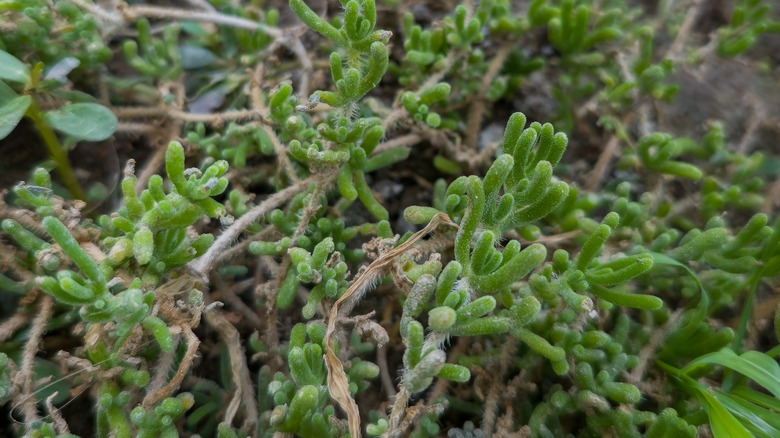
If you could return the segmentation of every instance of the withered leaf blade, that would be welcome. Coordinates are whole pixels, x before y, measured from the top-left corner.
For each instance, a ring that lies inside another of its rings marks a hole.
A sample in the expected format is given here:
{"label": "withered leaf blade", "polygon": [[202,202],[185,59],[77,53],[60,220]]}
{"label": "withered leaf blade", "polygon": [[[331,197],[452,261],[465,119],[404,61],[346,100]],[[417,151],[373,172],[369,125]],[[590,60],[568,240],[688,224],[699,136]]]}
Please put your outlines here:
{"label": "withered leaf blade", "polygon": [[[348,425],[352,438],[358,438],[362,437],[359,412],[356,402],[350,395],[348,381],[343,365],[335,351],[335,337],[337,318],[346,316],[367,290],[382,276],[395,258],[412,248],[415,243],[441,225],[457,226],[445,213],[438,213],[430,221],[426,227],[412,235],[407,241],[390,251],[382,255],[369,265],[360,277],[356,278],[347,290],[334,304],[329,313],[325,339],[325,354],[323,355],[327,369],[327,385],[331,396],[347,414]],[[343,311],[339,314],[343,304],[349,301],[349,305],[343,306]]]}

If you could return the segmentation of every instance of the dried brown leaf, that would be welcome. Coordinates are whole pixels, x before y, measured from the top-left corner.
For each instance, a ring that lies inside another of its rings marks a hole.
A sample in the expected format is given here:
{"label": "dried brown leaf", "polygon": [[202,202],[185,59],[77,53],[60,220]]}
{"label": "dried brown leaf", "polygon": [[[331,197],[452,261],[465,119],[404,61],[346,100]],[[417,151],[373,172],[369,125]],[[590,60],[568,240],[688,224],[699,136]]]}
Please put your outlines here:
{"label": "dried brown leaf", "polygon": [[348,382],[343,365],[334,350],[336,326],[339,317],[346,316],[366,291],[372,287],[385,273],[395,257],[399,256],[413,247],[415,243],[434,230],[440,225],[458,226],[445,214],[439,213],[431,219],[427,226],[413,235],[401,245],[383,254],[368,266],[353,282],[347,290],[335,303],[329,312],[328,321],[325,337],[325,350],[324,358],[328,372],[327,383],[331,396],[347,414],[349,430],[352,438],[361,438],[361,431],[359,411],[356,402],[350,395]]}

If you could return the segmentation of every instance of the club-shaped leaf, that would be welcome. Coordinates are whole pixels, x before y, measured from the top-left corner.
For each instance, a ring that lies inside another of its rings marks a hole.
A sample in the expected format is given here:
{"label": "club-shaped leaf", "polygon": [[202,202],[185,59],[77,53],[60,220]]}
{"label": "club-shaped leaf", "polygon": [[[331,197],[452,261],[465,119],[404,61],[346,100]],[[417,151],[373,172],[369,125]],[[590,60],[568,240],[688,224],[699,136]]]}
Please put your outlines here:
{"label": "club-shaped leaf", "polygon": [[30,74],[29,68],[17,58],[7,52],[0,50],[0,79],[5,80],[24,83],[28,81]]}
{"label": "club-shaped leaf", "polygon": [[114,132],[117,126],[117,118],[109,109],[101,105],[94,103],[78,103],[74,104],[66,105],[56,110],[50,111],[45,114],[45,120],[55,129],[66,134],[85,140],[92,141],[101,141],[111,136]]}

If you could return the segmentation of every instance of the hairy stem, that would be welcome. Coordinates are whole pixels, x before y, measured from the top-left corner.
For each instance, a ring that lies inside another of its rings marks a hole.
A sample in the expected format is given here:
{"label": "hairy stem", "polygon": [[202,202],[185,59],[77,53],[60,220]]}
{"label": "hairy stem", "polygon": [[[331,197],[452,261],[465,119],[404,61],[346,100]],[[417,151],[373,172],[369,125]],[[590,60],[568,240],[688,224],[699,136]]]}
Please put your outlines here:
{"label": "hairy stem", "polygon": [[282,190],[271,196],[242,216],[223,232],[206,253],[197,259],[190,262],[189,267],[194,271],[204,277],[213,267],[213,263],[223,251],[228,250],[246,228],[266,214],[288,201],[296,194],[312,183],[328,186],[335,180],[336,172],[330,171],[314,175]]}
{"label": "hairy stem", "polygon": [[22,398],[18,405],[20,405],[24,421],[28,423],[39,420],[36,404],[35,394],[33,390],[34,368],[35,358],[43,335],[47,324],[51,316],[53,307],[53,298],[49,295],[43,295],[40,310],[34,321],[26,344],[24,350],[19,379],[22,381]]}

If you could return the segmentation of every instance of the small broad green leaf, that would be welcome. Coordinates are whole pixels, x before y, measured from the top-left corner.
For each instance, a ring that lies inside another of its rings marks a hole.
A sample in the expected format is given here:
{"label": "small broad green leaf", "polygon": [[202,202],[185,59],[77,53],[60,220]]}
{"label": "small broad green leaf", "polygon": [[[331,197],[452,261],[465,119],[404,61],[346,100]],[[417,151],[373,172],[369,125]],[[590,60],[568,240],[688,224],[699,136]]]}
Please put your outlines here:
{"label": "small broad green leaf", "polygon": [[72,387],[67,378],[61,378],[61,372],[59,367],[53,362],[39,358],[35,358],[33,367],[35,379],[51,378],[52,382],[42,387],[34,392],[35,399],[40,403],[56,393],[52,401],[54,403],[61,404],[68,400],[68,395]]}
{"label": "small broad green leaf", "polygon": [[14,98],[0,107],[0,139],[7,137],[15,128],[24,115],[32,100],[30,96],[27,95]]}
{"label": "small broad green leaf", "polygon": [[4,82],[0,80],[0,107],[4,106],[8,102],[20,96]]}
{"label": "small broad green leaf", "polygon": [[47,69],[44,79],[49,80],[54,80],[61,83],[65,83],[67,81],[67,77],[73,70],[79,66],[81,62],[76,57],[66,57]]}
{"label": "small broad green leaf", "polygon": [[218,61],[217,57],[209,50],[202,47],[190,44],[180,45],[179,49],[182,59],[182,65],[185,69],[190,70],[197,69],[213,65]]}
{"label": "small broad green leaf", "polygon": [[0,50],[0,79],[24,83],[28,81],[30,74],[29,68],[17,58],[7,52]]}
{"label": "small broad green leaf", "polygon": [[78,103],[74,104],[66,105],[56,110],[50,111],[45,114],[46,121],[55,129],[66,134],[85,140],[92,141],[101,141],[111,136],[114,132],[117,126],[117,118],[109,109],[101,105],[93,103]]}

